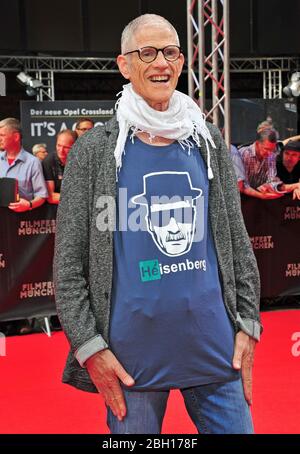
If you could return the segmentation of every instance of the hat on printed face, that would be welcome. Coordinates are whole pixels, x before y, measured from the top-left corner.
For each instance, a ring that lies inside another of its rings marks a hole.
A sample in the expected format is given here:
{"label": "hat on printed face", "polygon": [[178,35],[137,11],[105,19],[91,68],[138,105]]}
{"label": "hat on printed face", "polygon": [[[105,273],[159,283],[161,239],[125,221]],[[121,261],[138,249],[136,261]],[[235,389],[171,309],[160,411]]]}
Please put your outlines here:
{"label": "hat on printed face", "polygon": [[[157,198],[164,196],[170,199],[173,197],[179,197],[183,202],[187,198],[196,199],[202,195],[202,190],[198,188],[193,188],[188,172],[159,172],[147,174],[143,176],[144,184],[144,192],[133,197],[132,200],[133,204],[151,205],[151,201],[152,197]],[[164,194],[161,193],[161,188],[163,188]]]}
{"label": "hat on printed face", "polygon": [[286,150],[300,152],[300,141],[294,141],[290,140],[283,148],[283,151],[288,151]]}

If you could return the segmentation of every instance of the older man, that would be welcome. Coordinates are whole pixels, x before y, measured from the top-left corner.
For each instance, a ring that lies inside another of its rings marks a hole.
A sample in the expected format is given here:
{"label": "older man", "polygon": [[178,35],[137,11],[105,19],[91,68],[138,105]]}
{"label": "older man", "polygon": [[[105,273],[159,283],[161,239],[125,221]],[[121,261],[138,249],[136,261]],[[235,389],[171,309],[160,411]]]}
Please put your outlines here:
{"label": "older man", "polygon": [[0,159],[0,178],[5,177],[14,178],[18,181],[19,197],[18,201],[9,205],[9,209],[16,212],[25,212],[37,208],[43,204],[48,195],[46,186],[40,161],[22,148],[22,134],[20,122],[14,118],[6,118],[0,122],[0,149],[4,150]]}
{"label": "older man", "polygon": [[229,154],[218,130],[205,122],[198,106],[187,96],[175,90],[184,62],[176,30],[165,18],[147,13],[127,25],[122,34],[121,53],[117,59],[121,74],[131,82],[125,85],[118,106],[117,116],[104,126],[88,132],[75,145],[70,153],[62,187],[62,197],[58,212],[55,261],[55,283],[58,314],[71,346],[64,375],[64,381],[86,391],[101,392],[108,407],[108,424],[112,433],[160,433],[170,388],[179,388],[183,394],[188,411],[199,431],[206,433],[252,433],[253,429],[248,405],[251,401],[251,375],[254,347],[261,330],[258,307],[259,295],[259,278],[255,260],[242,217],[233,169]]}
{"label": "older man", "polygon": [[37,143],[39,144],[35,144],[32,148],[32,154],[36,157],[41,161],[43,161],[48,155],[47,149],[47,145],[44,143]]}
{"label": "older man", "polygon": [[77,135],[73,130],[66,129],[57,134],[56,143],[56,152],[49,155],[43,162],[43,169],[49,195],[47,199],[48,203],[53,204],[58,204],[60,200],[60,194],[61,184],[68,155],[74,143],[77,139]]}
{"label": "older man", "polygon": [[[257,140],[253,143],[243,147],[231,154],[236,174],[238,181],[238,185],[241,192],[249,196],[264,199],[273,199],[281,197],[284,194],[277,190],[282,183],[276,175],[276,161],[277,139],[277,132],[271,128],[265,128],[257,132]],[[244,170],[241,174],[241,165]]]}

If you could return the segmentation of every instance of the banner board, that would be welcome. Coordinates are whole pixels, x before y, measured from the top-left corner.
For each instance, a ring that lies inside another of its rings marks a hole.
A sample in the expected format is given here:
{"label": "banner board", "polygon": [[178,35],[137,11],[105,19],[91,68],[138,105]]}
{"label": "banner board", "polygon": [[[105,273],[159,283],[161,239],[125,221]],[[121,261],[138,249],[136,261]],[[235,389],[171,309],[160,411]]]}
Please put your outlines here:
{"label": "banner board", "polygon": [[21,101],[20,105],[21,115],[21,121],[23,133],[23,147],[31,153],[33,144],[44,143],[47,145],[48,152],[52,152],[55,150],[56,136],[59,132],[65,129],[75,129],[75,125],[79,118],[86,117],[92,119],[96,126],[101,125],[108,121],[114,114],[114,106],[116,101],[85,101],[80,100],[76,101],[48,101],[44,102],[30,101]]}

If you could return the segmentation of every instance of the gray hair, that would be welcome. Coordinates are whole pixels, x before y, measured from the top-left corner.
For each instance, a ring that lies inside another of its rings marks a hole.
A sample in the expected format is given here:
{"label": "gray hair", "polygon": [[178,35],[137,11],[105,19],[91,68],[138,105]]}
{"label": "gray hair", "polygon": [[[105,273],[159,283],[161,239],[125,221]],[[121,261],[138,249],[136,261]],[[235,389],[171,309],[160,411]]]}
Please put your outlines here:
{"label": "gray hair", "polygon": [[259,142],[263,142],[266,140],[267,140],[272,143],[276,143],[277,141],[277,131],[271,128],[267,128],[267,129],[262,130],[259,132],[257,132],[257,135],[256,140]]}
{"label": "gray hair", "polygon": [[56,135],[56,139],[58,139],[60,136],[65,134],[71,136],[73,138],[74,142],[77,140],[78,136],[76,132],[72,130],[68,129],[66,129],[61,131]]}
{"label": "gray hair", "polygon": [[20,121],[18,119],[14,118],[6,118],[1,121],[0,122],[0,128],[6,127],[16,132],[22,133]]}
{"label": "gray hair", "polygon": [[155,27],[159,27],[163,26],[168,28],[174,35],[178,46],[180,45],[179,38],[176,30],[172,24],[168,20],[161,16],[154,14],[145,14],[136,18],[129,23],[124,29],[122,33],[121,40],[121,50],[122,54],[123,54],[131,50],[130,45],[133,37],[137,32],[140,28],[145,27],[150,25]]}
{"label": "gray hair", "polygon": [[33,155],[35,155],[39,152],[40,148],[44,148],[47,149],[47,145],[44,143],[38,143],[40,144],[36,144],[32,147],[32,151]]}
{"label": "gray hair", "polygon": [[22,133],[21,124],[19,120],[15,118],[6,118],[1,121],[0,122],[0,128],[6,127],[12,131],[15,132],[19,133],[20,137],[20,141],[22,141]]}

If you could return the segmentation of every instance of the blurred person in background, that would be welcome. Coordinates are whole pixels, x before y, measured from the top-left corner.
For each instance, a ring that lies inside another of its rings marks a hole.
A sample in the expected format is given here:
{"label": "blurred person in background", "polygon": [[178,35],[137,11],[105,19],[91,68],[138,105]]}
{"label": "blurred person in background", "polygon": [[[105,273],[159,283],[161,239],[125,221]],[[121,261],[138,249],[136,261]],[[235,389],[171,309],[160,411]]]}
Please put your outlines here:
{"label": "blurred person in background", "polygon": [[285,185],[285,189],[289,192],[293,192],[293,199],[300,199],[300,141],[296,141],[290,140],[284,147],[281,153],[277,158],[276,163],[277,171],[277,175]]}
{"label": "blurred person in background", "polygon": [[[266,128],[257,133],[257,140],[253,143],[240,148],[231,154],[237,178],[240,191],[246,195],[262,199],[272,199],[281,197],[283,194],[278,191],[278,186],[282,183],[277,176],[276,166],[277,146],[277,133],[274,129]],[[244,171],[241,173],[241,165]]]}
{"label": "blurred person in background", "polygon": [[49,195],[47,199],[48,203],[53,204],[58,204],[60,200],[60,193],[62,180],[67,159],[67,157],[74,143],[77,139],[77,135],[76,132],[69,129],[66,129],[57,134],[56,145],[56,151],[47,156],[47,158],[42,162],[43,167],[44,175],[46,182]]}
{"label": "blurred person in background", "polygon": [[43,174],[42,166],[40,161],[30,153],[24,150],[22,146],[22,135],[21,126],[19,120],[14,118],[6,118],[0,122],[0,149],[5,151],[1,153],[0,164],[0,178],[5,177],[14,178],[18,181],[19,199],[18,201],[9,205],[9,209],[16,212],[25,212],[37,208],[43,204],[48,195],[47,189]]}
{"label": "blurred person in background", "polygon": [[75,129],[78,137],[82,136],[83,134],[94,127],[94,121],[89,118],[81,118],[77,121]]}
{"label": "blurred person in background", "polygon": [[36,144],[32,147],[32,151],[33,155],[37,157],[40,161],[43,161],[48,155],[47,149],[47,145],[44,143],[39,143],[41,144]]}

